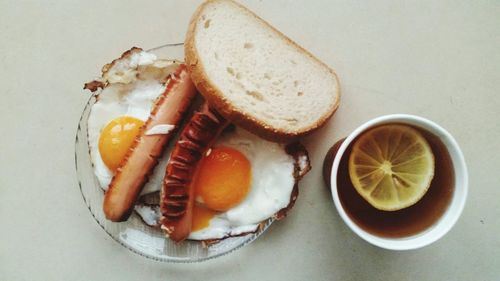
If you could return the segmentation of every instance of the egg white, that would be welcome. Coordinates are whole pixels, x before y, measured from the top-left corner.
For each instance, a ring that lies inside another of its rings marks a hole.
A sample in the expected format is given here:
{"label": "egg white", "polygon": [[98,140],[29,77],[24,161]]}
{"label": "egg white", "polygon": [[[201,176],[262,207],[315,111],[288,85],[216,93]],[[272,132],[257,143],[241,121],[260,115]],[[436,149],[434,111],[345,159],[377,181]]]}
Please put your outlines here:
{"label": "egg white", "polygon": [[260,223],[271,217],[280,210],[288,206],[295,181],[293,174],[295,162],[292,156],[286,153],[284,145],[267,141],[256,136],[240,128],[236,128],[234,132],[227,133],[217,140],[214,147],[229,147],[237,150],[244,154],[251,164],[251,182],[250,189],[243,201],[236,206],[216,216],[210,220],[208,227],[200,230],[191,232],[188,239],[197,240],[218,239],[256,231]]}
{"label": "egg white", "polygon": [[[170,61],[157,60],[155,55],[142,51],[133,53],[129,56],[118,60],[114,65],[104,76],[109,84],[98,94],[96,102],[92,105],[87,124],[89,149],[95,175],[101,188],[107,190],[114,174],[103,162],[98,146],[100,134],[106,125],[114,119],[123,116],[129,116],[134,117],[145,122],[148,118],[155,101],[165,90],[165,84],[163,78],[175,70],[175,63]],[[161,187],[168,156],[164,154],[151,175],[143,190],[142,194],[158,191]],[[166,133],[160,129],[156,133]]]}
{"label": "egg white", "polygon": [[232,225],[230,221],[222,214],[211,219],[208,226],[200,230],[191,232],[188,239],[193,240],[199,240],[220,239],[231,236],[237,236],[243,234],[255,232],[258,228],[260,224],[236,225]]}

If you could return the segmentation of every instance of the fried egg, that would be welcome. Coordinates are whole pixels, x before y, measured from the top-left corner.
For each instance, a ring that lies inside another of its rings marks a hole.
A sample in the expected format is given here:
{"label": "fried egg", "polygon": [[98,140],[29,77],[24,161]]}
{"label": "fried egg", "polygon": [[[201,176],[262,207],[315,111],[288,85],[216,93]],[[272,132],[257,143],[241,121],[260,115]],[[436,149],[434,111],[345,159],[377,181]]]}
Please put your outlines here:
{"label": "fried egg", "polygon": [[256,136],[240,128],[236,129],[221,136],[201,161],[198,173],[194,180],[195,196],[195,205],[193,211],[193,222],[192,231],[187,239],[194,240],[213,240],[255,232],[258,228],[260,223],[270,218],[282,209],[288,207],[295,182],[294,172],[295,166],[295,159],[286,152],[284,145],[267,141]]}
{"label": "fried egg", "polygon": [[[112,63],[104,67],[102,81],[105,86],[97,96],[96,101],[91,108],[88,120],[88,140],[91,159],[96,177],[100,186],[106,191],[116,170],[120,165],[142,126],[147,120],[156,100],[165,90],[165,84],[170,74],[174,72],[178,65],[176,61],[160,60],[153,54],[134,48]],[[153,192],[160,189],[168,156],[164,156],[154,170],[143,190],[143,194]],[[166,124],[151,129],[150,134],[167,133],[175,127]]]}

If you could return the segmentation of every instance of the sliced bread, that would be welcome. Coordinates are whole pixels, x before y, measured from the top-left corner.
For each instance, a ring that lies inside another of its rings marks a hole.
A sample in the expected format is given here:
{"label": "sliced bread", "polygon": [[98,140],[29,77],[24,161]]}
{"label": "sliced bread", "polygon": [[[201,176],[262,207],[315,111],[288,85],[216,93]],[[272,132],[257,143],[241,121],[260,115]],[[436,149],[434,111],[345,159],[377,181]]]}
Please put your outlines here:
{"label": "sliced bread", "polygon": [[332,116],[339,104],[340,93],[338,78],[333,70],[242,5],[230,0],[210,0],[203,3],[192,17],[185,43],[185,57],[192,80],[205,99],[223,115],[236,124],[266,139],[285,142],[305,134],[321,126]]}

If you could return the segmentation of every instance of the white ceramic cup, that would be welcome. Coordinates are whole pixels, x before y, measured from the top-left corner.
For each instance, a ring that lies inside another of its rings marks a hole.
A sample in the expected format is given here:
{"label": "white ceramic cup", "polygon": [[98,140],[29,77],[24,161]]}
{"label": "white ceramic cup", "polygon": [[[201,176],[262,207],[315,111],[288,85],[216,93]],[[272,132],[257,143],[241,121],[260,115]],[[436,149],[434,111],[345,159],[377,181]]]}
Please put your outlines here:
{"label": "white ceramic cup", "polygon": [[[420,248],[430,244],[436,241],[445,235],[453,226],[457,221],[461,214],[465,204],[468,191],[468,175],[464,157],[457,143],[450,133],[435,123],[424,118],[412,115],[400,114],[382,116],[371,120],[358,127],[346,138],[339,148],[334,158],[330,176],[331,192],[334,203],[341,217],[344,221],[355,233],[368,242],[379,247],[394,250],[407,250]],[[339,167],[342,157],[355,138],[370,128],[381,125],[395,123],[407,124],[429,132],[438,137],[448,150],[453,165],[455,180],[455,184],[453,193],[450,204],[445,212],[437,222],[422,232],[412,236],[399,238],[390,238],[374,235],[364,230],[359,226],[349,217],[341,204],[337,190],[337,176]]]}

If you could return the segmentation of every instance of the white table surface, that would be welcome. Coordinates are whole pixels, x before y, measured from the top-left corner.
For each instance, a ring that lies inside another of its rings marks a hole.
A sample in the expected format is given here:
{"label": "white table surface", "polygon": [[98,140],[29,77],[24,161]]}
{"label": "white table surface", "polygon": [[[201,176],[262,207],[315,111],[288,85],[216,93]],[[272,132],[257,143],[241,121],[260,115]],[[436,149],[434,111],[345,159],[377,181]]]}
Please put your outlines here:
{"label": "white table surface", "polygon": [[[74,162],[74,138],[78,119],[90,93],[82,91],[82,84],[99,74],[100,66],[134,45],[149,48],[172,42],[182,42],[189,18],[199,1],[5,1],[0,1],[0,208],[0,280],[500,280],[500,4],[496,1],[244,1],[246,5],[334,68],[340,77],[342,88],[342,105],[334,117],[323,129],[303,140],[311,154],[313,169],[301,182],[301,193],[297,203],[287,219],[273,225],[267,233],[250,245],[227,256],[199,264],[170,264],[151,261],[129,251],[112,240],[95,222],[84,203],[77,184]],[[341,220],[321,179],[322,160],[330,145],[370,118],[389,113],[412,113],[434,120],[446,128],[456,137],[464,152],[470,175],[470,192],[463,215],[451,232],[438,242],[420,250],[401,252],[383,250],[370,245],[354,235]]]}

